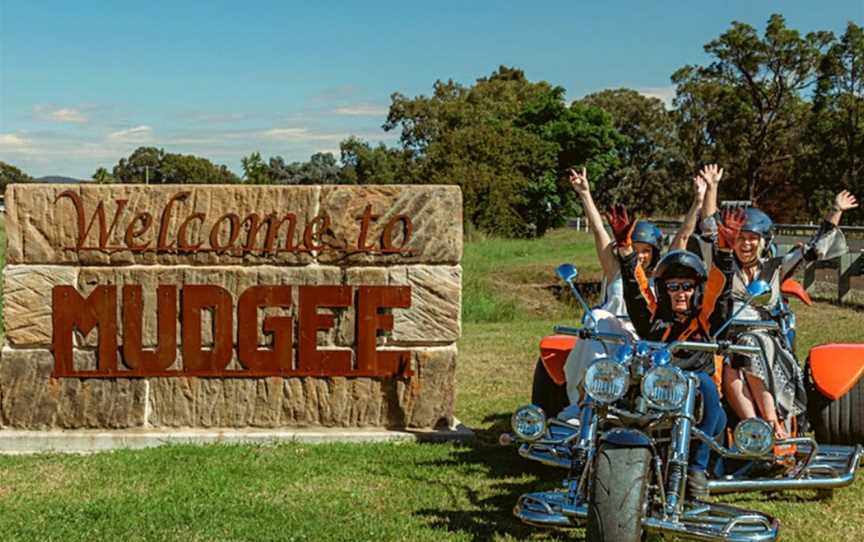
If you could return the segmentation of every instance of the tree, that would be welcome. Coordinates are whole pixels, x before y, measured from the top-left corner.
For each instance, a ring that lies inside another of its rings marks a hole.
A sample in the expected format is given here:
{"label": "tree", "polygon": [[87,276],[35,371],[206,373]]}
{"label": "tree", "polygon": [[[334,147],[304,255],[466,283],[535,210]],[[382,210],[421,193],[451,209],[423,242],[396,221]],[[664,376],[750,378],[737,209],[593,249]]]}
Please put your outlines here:
{"label": "tree", "polygon": [[678,85],[675,103],[682,142],[688,151],[689,167],[693,171],[701,162],[718,161],[726,168],[728,180],[722,186],[725,193],[737,199],[744,197],[757,202],[768,195],[776,196],[791,182],[794,160],[801,150],[802,127],[806,121],[808,106],[801,96],[814,82],[822,51],[832,38],[829,32],[813,32],[803,37],[795,30],[786,27],[783,17],[775,14],[770,17],[763,38],[759,37],[752,26],[738,22],[732,22],[732,28],[703,47],[714,59],[709,66],[687,66],[677,71],[671,79]]}
{"label": "tree", "polygon": [[463,188],[464,218],[484,231],[507,236],[542,235],[548,228],[562,223],[564,216],[571,212],[572,190],[564,179],[564,168],[578,164],[586,164],[599,179],[615,163],[614,148],[618,138],[609,116],[597,108],[581,104],[565,105],[563,88],[543,82],[530,82],[522,71],[502,66],[489,77],[478,79],[475,85],[467,87],[451,81],[434,83],[432,95],[410,98],[398,93],[394,94],[384,130],[400,130],[401,149],[372,148],[360,142],[350,140],[342,146],[343,162],[362,183],[366,178],[381,181],[457,184]]}
{"label": "tree", "polygon": [[0,161],[0,193],[5,194],[5,189],[8,184],[32,182],[33,178],[23,172],[18,168],[12,165],[2,161]]}
{"label": "tree", "polygon": [[622,137],[615,149],[619,166],[610,172],[607,179],[608,185],[600,188],[600,203],[608,204],[613,200],[638,209],[643,214],[683,212],[682,203],[689,203],[689,176],[680,154],[674,116],[659,99],[645,96],[634,90],[621,88],[614,90],[606,90],[586,96],[581,103],[603,109],[610,115],[614,126]]}
{"label": "tree", "polygon": [[218,166],[204,158],[194,156],[171,153],[167,153],[162,149],[151,147],[139,147],[127,158],[122,158],[113,169],[113,177],[120,183],[182,184],[229,184],[239,182],[238,178],[224,165]]}
{"label": "tree", "polygon": [[834,41],[820,62],[816,89],[814,93],[812,111],[805,138],[807,145],[806,151],[800,156],[798,168],[801,187],[805,192],[811,213],[817,213],[840,189],[848,189],[857,194],[864,194],[864,29],[850,21],[841,39]]}
{"label": "tree", "polygon": [[341,178],[346,184],[381,184],[414,183],[420,181],[413,170],[415,165],[412,151],[396,148],[388,148],[383,144],[373,147],[368,143],[352,136],[346,140],[342,141],[340,145],[342,167]]}
{"label": "tree", "polygon": [[320,184],[339,184],[341,180],[341,169],[333,153],[319,153],[312,154],[308,162],[293,162],[289,164],[280,156],[270,158],[267,167],[267,174],[276,184],[299,184],[303,185]]}
{"label": "tree", "polygon": [[268,174],[267,166],[263,161],[260,152],[256,151],[247,157],[243,157],[241,162],[244,173],[243,179],[246,184],[271,184],[274,182]]}
{"label": "tree", "polygon": [[103,167],[99,167],[93,175],[92,178],[97,184],[108,184],[113,182],[113,178],[109,172]]}

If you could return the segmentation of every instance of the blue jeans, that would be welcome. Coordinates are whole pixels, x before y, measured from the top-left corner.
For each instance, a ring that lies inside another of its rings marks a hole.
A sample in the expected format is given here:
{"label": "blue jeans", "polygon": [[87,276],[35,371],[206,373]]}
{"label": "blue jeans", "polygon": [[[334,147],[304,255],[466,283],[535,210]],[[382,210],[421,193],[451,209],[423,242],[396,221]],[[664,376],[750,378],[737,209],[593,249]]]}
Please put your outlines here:
{"label": "blue jeans", "polygon": [[[720,397],[715,383],[707,373],[699,371],[695,373],[700,382],[699,387],[703,400],[703,417],[697,427],[706,434],[715,438],[719,437],[723,432],[727,424],[727,418],[725,410],[721,406]],[[696,445],[692,451],[690,470],[703,471],[707,470],[711,450],[708,444],[700,440],[690,441]]]}

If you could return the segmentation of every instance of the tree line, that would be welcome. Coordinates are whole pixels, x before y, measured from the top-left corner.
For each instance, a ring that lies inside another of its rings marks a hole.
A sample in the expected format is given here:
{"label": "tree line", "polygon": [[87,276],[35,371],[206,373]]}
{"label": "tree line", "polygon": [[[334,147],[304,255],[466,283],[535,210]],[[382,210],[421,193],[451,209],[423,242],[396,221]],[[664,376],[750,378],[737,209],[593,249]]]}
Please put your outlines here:
{"label": "tree line", "polygon": [[[341,141],[339,160],[331,153],[317,153],[305,162],[286,162],[280,155],[264,159],[257,151],[242,159],[243,179],[203,158],[167,153],[160,149],[142,146],[109,171],[101,167],[93,177],[101,182],[185,183],[189,182],[277,184],[459,184],[463,191],[466,226],[502,236],[525,237],[539,235],[582,211],[565,176],[568,167],[587,167],[598,204],[625,203],[645,215],[678,215],[690,203],[690,177],[705,163],[719,162],[726,170],[720,198],[753,201],[779,221],[815,221],[837,191],[845,188],[860,196],[864,193],[864,29],[850,21],[840,37],[822,30],[804,35],[787,26],[782,16],[772,15],[761,35],[749,24],[734,22],[723,34],[703,46],[711,61],[704,65],[684,66],[670,76],[676,88],[672,107],[631,89],[608,89],[567,103],[565,88],[527,78],[522,70],[505,66],[467,86],[451,80],[434,82],[431,94],[410,97],[394,92],[383,130],[400,135],[396,146],[375,145],[354,137]],[[864,223],[864,212],[849,213],[851,222]]]}

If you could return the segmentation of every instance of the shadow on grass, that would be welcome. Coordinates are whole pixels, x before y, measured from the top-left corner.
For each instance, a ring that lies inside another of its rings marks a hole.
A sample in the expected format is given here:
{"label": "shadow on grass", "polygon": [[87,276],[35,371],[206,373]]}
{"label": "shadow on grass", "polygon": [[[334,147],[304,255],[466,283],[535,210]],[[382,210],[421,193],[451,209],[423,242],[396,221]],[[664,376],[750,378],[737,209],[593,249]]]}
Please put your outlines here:
{"label": "shadow on grass", "polygon": [[457,502],[467,499],[471,504],[461,509],[420,509],[415,514],[425,518],[430,526],[465,536],[472,540],[487,541],[509,536],[518,539],[523,539],[550,536],[579,540],[583,539],[583,530],[563,531],[553,531],[531,527],[522,523],[513,516],[512,511],[519,496],[528,492],[554,489],[559,487],[564,474],[563,470],[545,466],[521,458],[513,446],[503,447],[498,444],[499,435],[510,430],[510,413],[501,413],[488,416],[483,420],[485,428],[475,430],[477,439],[475,446],[454,448],[449,458],[428,463],[424,466],[445,469],[478,467],[490,483],[454,485],[450,489],[453,501]]}

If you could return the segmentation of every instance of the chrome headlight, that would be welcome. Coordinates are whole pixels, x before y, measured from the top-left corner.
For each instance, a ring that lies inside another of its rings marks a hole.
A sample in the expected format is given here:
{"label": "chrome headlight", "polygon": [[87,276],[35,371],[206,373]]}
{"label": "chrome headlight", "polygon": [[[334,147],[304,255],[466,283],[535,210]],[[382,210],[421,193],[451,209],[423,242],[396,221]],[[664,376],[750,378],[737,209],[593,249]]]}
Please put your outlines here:
{"label": "chrome headlight", "polygon": [[734,440],[736,447],[741,453],[754,456],[765,456],[773,447],[775,442],[773,429],[769,423],[760,418],[750,418],[740,422],[736,427],[734,431]]}
{"label": "chrome headlight", "polygon": [[677,368],[669,366],[654,367],[644,377],[641,384],[642,395],[652,407],[663,411],[673,410],[681,407],[686,399],[687,389],[687,380],[683,373]]}
{"label": "chrome headlight", "polygon": [[589,396],[600,403],[611,403],[621,398],[627,390],[629,385],[629,376],[626,367],[608,359],[601,359],[596,361],[587,369],[584,380],[585,389]]}
{"label": "chrome headlight", "polygon": [[531,441],[539,439],[545,433],[546,427],[546,416],[544,412],[541,408],[534,405],[527,405],[518,408],[511,417],[511,427],[516,436],[522,440]]}

